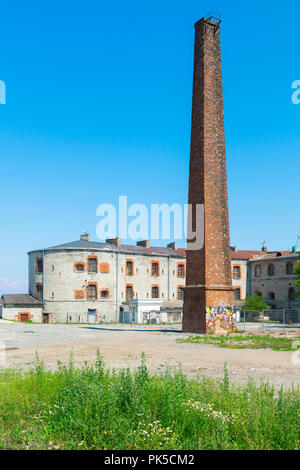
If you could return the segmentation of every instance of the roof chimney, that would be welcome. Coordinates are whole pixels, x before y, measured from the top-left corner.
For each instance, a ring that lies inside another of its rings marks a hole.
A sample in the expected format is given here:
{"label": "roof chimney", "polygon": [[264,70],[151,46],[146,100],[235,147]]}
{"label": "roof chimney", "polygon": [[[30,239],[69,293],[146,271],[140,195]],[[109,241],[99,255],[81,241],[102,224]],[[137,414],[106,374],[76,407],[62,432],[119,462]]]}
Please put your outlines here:
{"label": "roof chimney", "polygon": [[114,245],[118,247],[121,247],[121,238],[119,237],[115,237],[117,238],[106,239],[106,243],[109,244]]}
{"label": "roof chimney", "polygon": [[90,242],[91,240],[91,235],[86,232],[83,232],[80,237],[80,240],[82,240]]}
{"label": "roof chimney", "polygon": [[148,248],[150,247],[150,243],[149,240],[140,240],[142,241],[137,241],[136,245],[139,246],[145,247]]}
{"label": "roof chimney", "polygon": [[177,249],[177,243],[176,242],[172,242],[168,244],[167,247],[175,250]]}

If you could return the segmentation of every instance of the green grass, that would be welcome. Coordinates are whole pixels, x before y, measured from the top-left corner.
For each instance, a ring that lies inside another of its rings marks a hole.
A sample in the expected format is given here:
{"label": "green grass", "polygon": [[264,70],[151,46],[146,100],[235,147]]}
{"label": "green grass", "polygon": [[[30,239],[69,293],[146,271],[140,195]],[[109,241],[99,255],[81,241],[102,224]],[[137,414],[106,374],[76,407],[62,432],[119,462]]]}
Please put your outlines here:
{"label": "green grass", "polygon": [[237,349],[252,349],[269,348],[276,351],[293,351],[293,343],[298,340],[300,340],[300,337],[286,338],[288,337],[277,337],[249,334],[245,336],[232,333],[232,334],[216,336],[212,335],[190,336],[184,339],[178,339],[177,342],[200,343],[209,344],[213,344],[219,347]]}
{"label": "green grass", "polygon": [[159,375],[150,376],[144,360],[136,371],[123,370],[118,371],[106,369],[99,354],[95,363],[76,370],[71,361],[68,366],[59,364],[56,372],[47,371],[39,360],[31,371],[25,372],[6,370],[0,372],[0,449],[164,449],[299,449],[299,412],[300,396],[299,389],[282,390],[278,393],[268,384],[256,385],[250,381],[243,386],[229,384],[226,368],[223,381],[217,382],[208,379],[188,380],[179,369]]}

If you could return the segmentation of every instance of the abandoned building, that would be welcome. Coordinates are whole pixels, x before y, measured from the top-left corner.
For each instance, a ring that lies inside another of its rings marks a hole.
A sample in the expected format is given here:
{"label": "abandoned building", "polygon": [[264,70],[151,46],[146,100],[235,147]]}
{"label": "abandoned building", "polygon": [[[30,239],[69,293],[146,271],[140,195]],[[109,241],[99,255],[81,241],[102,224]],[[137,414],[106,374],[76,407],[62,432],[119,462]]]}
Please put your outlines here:
{"label": "abandoned building", "polygon": [[[4,294],[1,299],[2,318],[20,321],[49,322],[92,323],[104,321],[133,321],[142,322],[151,311],[154,317],[158,311],[165,321],[181,320],[186,270],[185,251],[172,243],[165,247],[150,247],[149,241],[139,241],[135,246],[122,244],[119,238],[106,240],[106,243],[92,242],[90,234],[82,234],[79,240],[48,248],[29,252],[29,294]],[[285,303],[290,305],[294,296],[293,286],[295,278],[292,268],[300,257],[300,253],[279,252],[284,256],[264,251],[239,250],[234,246],[230,251],[231,257],[232,280],[234,288],[235,304],[237,308],[247,296],[259,290],[267,301]],[[274,265],[274,276],[267,275],[267,267],[270,263]],[[256,275],[259,271],[257,265],[261,265],[261,276]],[[269,292],[274,292],[274,298],[270,298]],[[284,267],[290,262],[293,266]]]}

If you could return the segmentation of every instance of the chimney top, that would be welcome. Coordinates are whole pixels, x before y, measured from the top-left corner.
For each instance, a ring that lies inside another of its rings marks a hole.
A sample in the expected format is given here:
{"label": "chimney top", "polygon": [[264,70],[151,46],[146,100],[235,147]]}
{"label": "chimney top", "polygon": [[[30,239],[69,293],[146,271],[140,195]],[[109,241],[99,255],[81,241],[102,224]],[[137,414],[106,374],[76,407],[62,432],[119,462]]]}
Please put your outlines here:
{"label": "chimney top", "polygon": [[91,234],[87,233],[88,232],[83,232],[80,237],[80,240],[82,240],[90,242],[91,240]]}
{"label": "chimney top", "polygon": [[150,247],[150,243],[149,240],[140,240],[142,241],[137,241],[136,245],[139,246],[145,247],[148,248]]}
{"label": "chimney top", "polygon": [[176,242],[172,242],[168,244],[167,247],[175,250],[177,249],[177,243]]}
{"label": "chimney top", "polygon": [[114,245],[118,247],[121,247],[121,239],[120,237],[116,237],[114,238],[106,239],[106,243],[109,244]]}

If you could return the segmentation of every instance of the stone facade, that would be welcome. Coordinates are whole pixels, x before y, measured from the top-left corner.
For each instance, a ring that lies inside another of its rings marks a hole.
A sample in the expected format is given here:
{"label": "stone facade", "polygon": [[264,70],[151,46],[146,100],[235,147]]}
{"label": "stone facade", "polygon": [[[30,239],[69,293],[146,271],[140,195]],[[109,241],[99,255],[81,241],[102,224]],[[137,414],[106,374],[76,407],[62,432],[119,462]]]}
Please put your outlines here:
{"label": "stone facade", "polygon": [[189,214],[192,230],[196,230],[196,205],[204,205],[204,247],[195,250],[191,244],[187,246],[187,287],[185,287],[183,325],[184,331],[206,333],[206,307],[233,306],[234,302],[230,261],[229,226],[225,148],[220,40],[220,23],[211,18],[202,18],[195,26],[194,74],[193,87],[192,120],[189,183],[189,203],[193,209]]}
{"label": "stone facade", "polygon": [[300,259],[300,253],[291,253],[288,255],[282,256],[280,252],[275,256],[270,254],[256,259],[249,262],[250,271],[251,287],[250,295],[257,294],[261,295],[263,300],[267,302],[272,308],[293,308],[300,309],[300,298],[295,297],[296,290],[294,285],[296,278],[295,274],[293,273],[294,267]]}
{"label": "stone facade", "polygon": [[[103,321],[119,321],[123,302],[134,298],[144,299],[159,298],[163,300],[174,300],[183,298],[181,289],[185,286],[185,257],[184,250],[176,250],[169,248],[148,248],[140,246],[117,246],[112,243],[96,243],[85,240],[81,240],[76,242],[42,250],[33,251],[29,253],[29,291],[31,295],[44,301],[44,312],[48,314],[50,321],[63,322],[86,322],[94,315],[96,322]],[[94,260],[94,273],[89,268],[89,260]]]}

